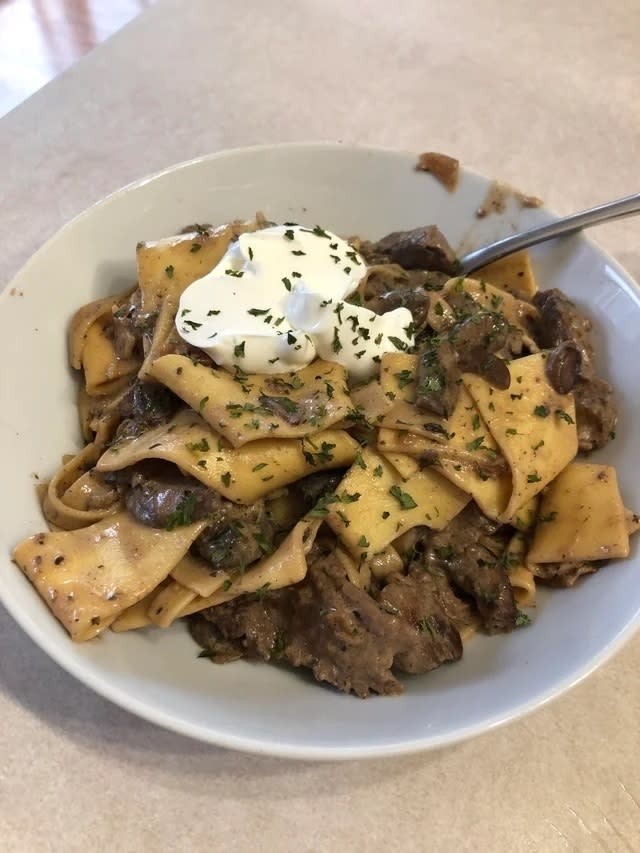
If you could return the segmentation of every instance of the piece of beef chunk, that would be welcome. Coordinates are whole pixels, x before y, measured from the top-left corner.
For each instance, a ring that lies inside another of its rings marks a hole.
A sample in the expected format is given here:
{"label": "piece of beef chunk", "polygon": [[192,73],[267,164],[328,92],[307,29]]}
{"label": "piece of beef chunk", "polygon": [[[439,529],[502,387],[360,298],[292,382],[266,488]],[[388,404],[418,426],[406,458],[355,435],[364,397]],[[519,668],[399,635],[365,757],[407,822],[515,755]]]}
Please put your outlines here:
{"label": "piece of beef chunk", "polygon": [[265,556],[274,550],[274,542],[275,528],[268,514],[263,500],[256,501],[249,506],[238,505],[213,492],[215,496],[209,518],[210,524],[194,542],[193,550],[210,564],[216,571],[242,569]]}
{"label": "piece of beef chunk", "polygon": [[396,575],[380,592],[377,599],[385,611],[401,617],[415,633],[405,649],[398,652],[394,660],[395,666],[402,671],[410,674],[423,673],[433,670],[445,662],[460,660],[462,653],[462,643],[460,635],[452,620],[448,616],[441,599],[441,592],[434,576],[427,571],[415,572],[408,576]]}
{"label": "piece of beef chunk", "polygon": [[375,250],[383,255],[388,255],[391,261],[407,269],[416,269],[440,271],[452,276],[458,274],[459,266],[455,253],[442,233],[436,226],[432,225],[405,231],[393,232],[380,240],[375,245]]}
{"label": "piece of beef chunk", "polygon": [[566,342],[573,342],[580,354],[579,375],[573,387],[576,406],[576,419],[580,451],[589,452],[603,446],[614,436],[617,419],[617,411],[611,386],[596,374],[593,363],[594,350],[591,338],[592,324],[565,295],[556,289],[538,292],[533,300],[540,313],[540,319],[535,328],[536,341],[543,348],[556,348]]}
{"label": "piece of beef chunk", "polygon": [[592,322],[579,311],[574,303],[563,293],[557,289],[549,289],[535,294],[533,302],[540,312],[539,320],[535,325],[534,332],[536,340],[541,348],[550,349],[565,341],[573,341],[581,351],[586,365],[593,361],[594,350],[591,338]]}
{"label": "piece of beef chunk", "polygon": [[593,375],[589,377],[580,377],[573,390],[576,408],[576,420],[579,449],[583,452],[589,452],[604,446],[614,437],[617,420],[617,409],[613,396],[613,390],[609,383],[597,376]]}
{"label": "piece of beef chunk", "polygon": [[434,566],[444,571],[453,585],[473,598],[478,609],[485,630],[490,634],[514,630],[517,611],[512,589],[506,569],[501,559],[506,547],[506,538],[501,532],[499,524],[488,519],[480,511],[475,503],[471,503],[443,530],[432,534],[426,544],[424,557],[427,567]]}
{"label": "piece of beef chunk", "polygon": [[303,582],[284,589],[244,596],[226,604],[219,605],[192,617],[190,630],[195,639],[211,651],[213,660],[225,660],[241,651],[248,657],[285,661],[296,667],[310,668],[317,680],[329,683],[341,690],[365,697],[371,693],[390,694],[401,692],[402,686],[393,674],[392,667],[411,673],[425,673],[445,661],[458,659],[462,652],[460,637],[442,601],[445,597],[432,577],[423,572],[412,579],[398,577],[381,592],[378,600],[350,582],[342,565],[335,555],[315,546],[310,555],[308,573]]}

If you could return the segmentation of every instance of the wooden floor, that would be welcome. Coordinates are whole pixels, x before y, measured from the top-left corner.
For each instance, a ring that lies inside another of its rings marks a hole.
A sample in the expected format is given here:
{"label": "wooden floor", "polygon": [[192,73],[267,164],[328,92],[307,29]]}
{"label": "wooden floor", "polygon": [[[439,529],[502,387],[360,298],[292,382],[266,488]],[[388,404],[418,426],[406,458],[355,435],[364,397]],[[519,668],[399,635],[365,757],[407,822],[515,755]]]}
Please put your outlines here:
{"label": "wooden floor", "polygon": [[150,5],[156,0],[0,0],[0,116],[5,114],[75,62]]}

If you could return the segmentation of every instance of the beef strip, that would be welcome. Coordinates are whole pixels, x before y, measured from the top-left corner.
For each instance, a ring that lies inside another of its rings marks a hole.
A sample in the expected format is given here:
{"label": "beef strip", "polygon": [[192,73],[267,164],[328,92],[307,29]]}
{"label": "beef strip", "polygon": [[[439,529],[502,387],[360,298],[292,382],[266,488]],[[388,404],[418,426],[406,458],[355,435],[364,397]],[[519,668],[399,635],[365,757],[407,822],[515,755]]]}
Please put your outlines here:
{"label": "beef strip", "polygon": [[536,564],[535,568],[533,572],[537,580],[546,585],[565,588],[572,587],[581,576],[595,572],[604,565],[606,561],[590,562],[585,562],[579,561],[575,562],[554,563]]}
{"label": "beef strip", "polygon": [[383,255],[388,255],[391,261],[407,269],[416,269],[440,271],[452,276],[458,274],[459,265],[453,250],[440,230],[436,226],[432,225],[405,231],[393,232],[380,240],[375,245],[375,251]]}
{"label": "beef strip", "polygon": [[462,642],[459,632],[448,615],[441,599],[442,592],[434,575],[423,570],[407,576],[397,575],[378,593],[378,601],[386,612],[402,618],[416,634],[405,650],[398,651],[393,664],[402,671],[411,674],[429,672],[445,662],[460,660],[462,653]]}
{"label": "beef strip", "polygon": [[593,363],[594,350],[591,338],[592,324],[563,293],[556,289],[538,292],[533,300],[540,313],[540,319],[534,331],[538,344],[544,348],[556,348],[566,342],[573,342],[580,354],[579,375],[573,387],[576,406],[576,418],[580,451],[589,452],[603,446],[614,436],[617,419],[617,411],[611,386],[596,374]]}
{"label": "beef strip", "polygon": [[502,535],[499,524],[488,519],[482,514],[475,503],[471,503],[443,530],[432,534],[426,544],[424,558],[426,567],[443,570],[453,585],[474,599],[485,629],[490,634],[514,630],[517,611],[512,589],[507,572],[500,558],[506,548],[506,538]]}
{"label": "beef strip", "polygon": [[194,542],[193,551],[211,564],[216,571],[243,568],[273,550],[274,528],[266,510],[265,501],[259,500],[248,506],[238,505],[226,499],[194,478],[182,475],[175,466],[165,462],[146,461],[119,473],[119,485],[124,492],[127,511],[138,521],[152,527],[167,528],[203,519],[209,519],[209,525]]}
{"label": "beef strip", "polygon": [[615,435],[615,430],[617,422],[617,409],[613,396],[613,390],[608,382],[595,375],[579,377],[573,390],[576,408],[576,420],[579,449],[584,452],[590,452],[607,444]]}
{"label": "beef strip", "polygon": [[248,506],[239,505],[225,499],[216,493],[212,493],[216,496],[210,517],[212,524],[194,541],[193,550],[213,566],[216,570],[244,568],[274,550],[274,540],[275,528],[268,514],[263,500],[259,500]]}
{"label": "beef strip", "polygon": [[533,302],[540,312],[540,319],[536,324],[534,330],[537,343],[543,348],[550,349],[565,341],[574,341],[581,351],[586,364],[592,363],[594,355],[594,350],[591,338],[592,322],[580,312],[572,301],[558,289],[542,290],[534,295]]}
{"label": "beef strip", "polygon": [[[397,578],[383,590],[379,602],[351,583],[336,555],[315,545],[308,559],[309,567],[305,581],[285,589],[246,596],[204,611],[191,619],[190,628],[193,638],[211,652],[213,660],[224,660],[241,653],[248,657],[285,661],[296,667],[310,668],[317,680],[329,683],[341,690],[365,697],[371,693],[390,694],[401,692],[402,686],[391,671],[393,666],[411,673],[427,672],[445,661],[458,659],[462,651],[460,637],[440,602],[440,594],[428,576],[411,579]],[[412,599],[417,593],[423,597],[417,605]]]}
{"label": "beef strip", "polygon": [[450,417],[456,405],[459,396],[460,376],[456,351],[450,341],[445,338],[435,336],[426,342],[418,362],[416,382],[416,405],[419,410],[432,412],[446,418]]}
{"label": "beef strip", "polygon": [[152,382],[144,382],[136,379],[120,402],[119,411],[122,420],[118,427],[115,440],[136,437],[151,428],[166,422],[171,418],[181,404],[180,399],[162,385]]}

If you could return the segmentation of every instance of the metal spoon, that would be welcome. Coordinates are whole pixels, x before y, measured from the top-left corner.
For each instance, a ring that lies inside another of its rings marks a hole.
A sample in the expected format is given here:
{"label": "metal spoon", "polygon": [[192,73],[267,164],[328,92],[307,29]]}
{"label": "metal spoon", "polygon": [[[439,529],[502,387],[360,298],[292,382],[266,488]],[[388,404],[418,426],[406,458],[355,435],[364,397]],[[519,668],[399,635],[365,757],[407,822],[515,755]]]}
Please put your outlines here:
{"label": "metal spoon", "polygon": [[571,234],[599,223],[640,213],[640,192],[624,198],[597,206],[587,210],[564,217],[546,225],[536,227],[502,239],[481,248],[468,253],[459,259],[461,271],[466,276],[483,266],[515,252],[554,238]]}

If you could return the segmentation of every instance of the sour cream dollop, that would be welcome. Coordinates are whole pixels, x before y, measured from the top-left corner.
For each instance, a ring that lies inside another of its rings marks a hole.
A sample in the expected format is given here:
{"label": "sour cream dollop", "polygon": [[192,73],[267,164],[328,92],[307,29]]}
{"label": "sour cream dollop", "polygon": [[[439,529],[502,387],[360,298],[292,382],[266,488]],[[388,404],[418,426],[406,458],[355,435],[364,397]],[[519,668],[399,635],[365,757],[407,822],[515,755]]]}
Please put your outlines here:
{"label": "sour cream dollop", "polygon": [[323,228],[284,224],[241,235],[211,272],[188,287],[181,296],[176,322],[178,333],[188,343],[206,352],[213,361],[229,370],[239,368],[248,373],[277,373],[297,370],[309,364],[317,356],[343,364],[355,381],[364,380],[377,373],[381,353],[405,349],[413,344],[411,313],[402,307],[381,316],[365,308],[348,304],[344,300],[355,291],[367,269],[364,260],[349,243]]}

